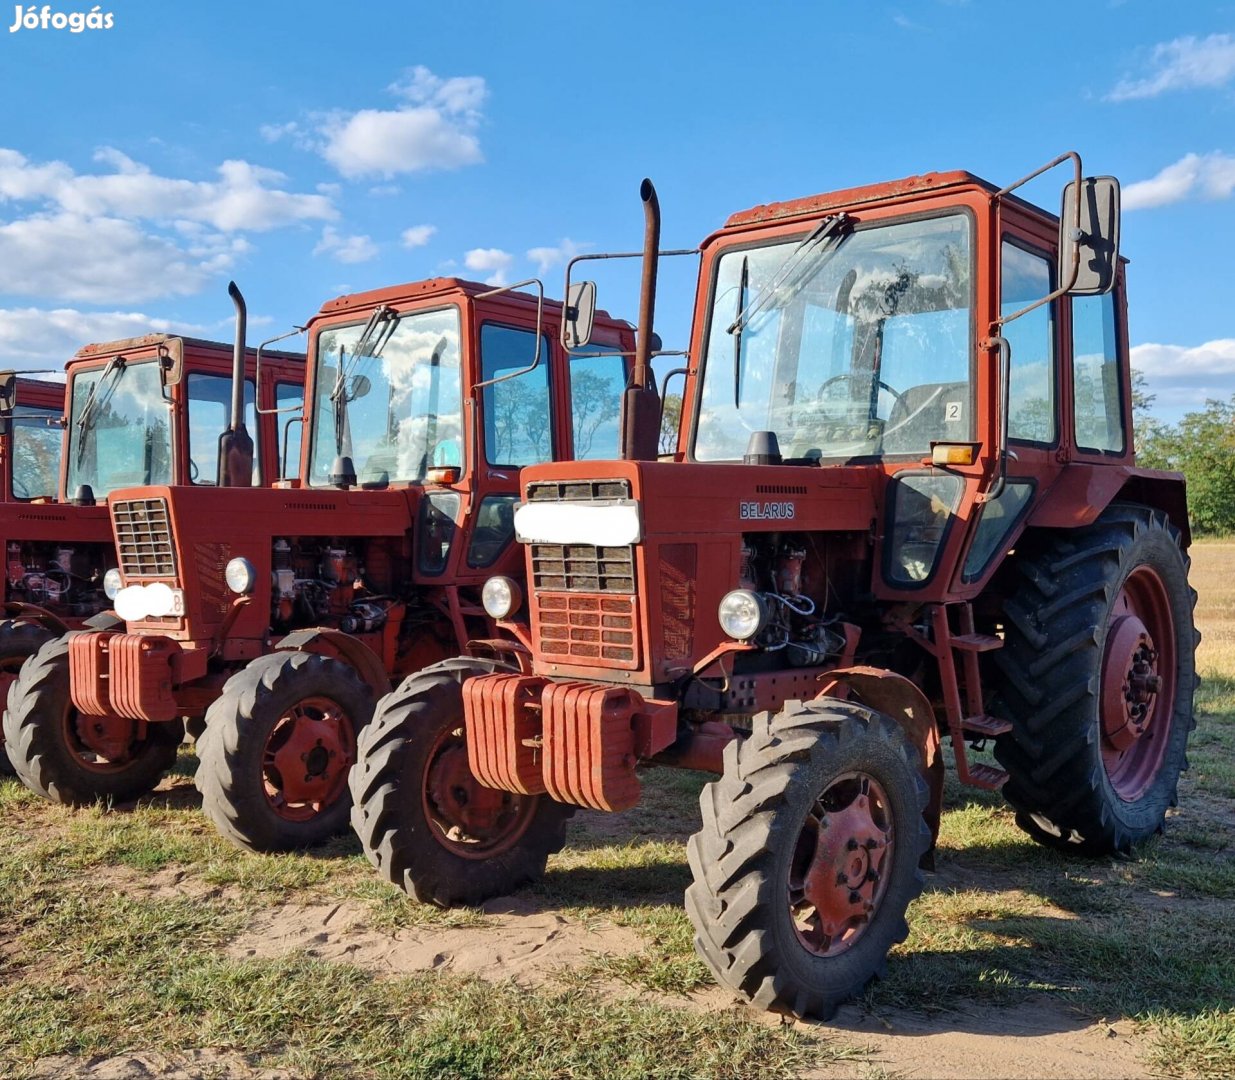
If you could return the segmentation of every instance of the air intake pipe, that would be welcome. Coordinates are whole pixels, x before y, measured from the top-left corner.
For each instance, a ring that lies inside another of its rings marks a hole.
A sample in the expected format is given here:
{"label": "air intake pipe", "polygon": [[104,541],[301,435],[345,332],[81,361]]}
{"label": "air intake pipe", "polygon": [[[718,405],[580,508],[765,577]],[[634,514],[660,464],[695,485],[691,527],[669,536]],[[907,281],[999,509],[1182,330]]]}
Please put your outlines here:
{"label": "air intake pipe", "polygon": [[252,487],[254,455],[254,443],[245,426],[244,415],[245,362],[247,323],[247,309],[242,293],[234,282],[229,282],[228,291],[236,308],[236,324],[233,357],[231,414],[229,427],[224,430],[219,439],[218,472],[217,482],[220,487]]}
{"label": "air intake pipe", "polygon": [[621,418],[621,455],[625,460],[657,460],[661,412],[656,383],[651,367],[655,298],[660,238],[660,209],[655,189],[650,179],[643,179],[640,191],[645,217],[645,232],[640,302],[635,356],[630,385],[623,394]]}

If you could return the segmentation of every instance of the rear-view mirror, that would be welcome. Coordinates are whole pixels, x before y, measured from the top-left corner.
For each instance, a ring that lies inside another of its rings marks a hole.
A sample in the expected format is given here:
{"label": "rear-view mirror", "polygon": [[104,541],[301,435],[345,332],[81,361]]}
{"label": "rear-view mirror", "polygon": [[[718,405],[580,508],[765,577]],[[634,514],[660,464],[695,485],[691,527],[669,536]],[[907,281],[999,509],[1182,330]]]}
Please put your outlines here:
{"label": "rear-view mirror", "polygon": [[563,314],[562,329],[562,345],[570,352],[587,345],[591,339],[596,308],[596,284],[592,281],[579,281],[570,285]]}
{"label": "rear-view mirror", "polygon": [[183,340],[179,338],[172,338],[161,344],[158,360],[161,380],[165,388],[177,385],[182,381],[184,370]]}
{"label": "rear-view mirror", "polygon": [[1068,292],[1072,295],[1098,295],[1107,293],[1113,288],[1118,265],[1120,218],[1120,190],[1118,180],[1113,176],[1086,177],[1081,181],[1079,195],[1079,236],[1075,235],[1078,192],[1076,181],[1070,182],[1064,188],[1060,220],[1059,267],[1059,281],[1064,284],[1072,278],[1073,258],[1079,242],[1079,261],[1075,280]]}
{"label": "rear-view mirror", "polygon": [[0,371],[0,415],[11,415],[16,404],[16,372],[12,370]]}

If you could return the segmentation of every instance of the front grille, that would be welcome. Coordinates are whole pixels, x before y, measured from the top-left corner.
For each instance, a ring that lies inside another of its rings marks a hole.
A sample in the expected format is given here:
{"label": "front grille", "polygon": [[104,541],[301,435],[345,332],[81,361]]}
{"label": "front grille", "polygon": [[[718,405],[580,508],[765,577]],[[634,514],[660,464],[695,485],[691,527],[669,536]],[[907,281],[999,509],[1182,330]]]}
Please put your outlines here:
{"label": "front grille", "polygon": [[636,597],[630,596],[586,595],[575,593],[543,593],[536,596],[540,652],[543,659],[551,662],[597,664],[633,668],[638,666],[636,638]]}
{"label": "front grille", "polygon": [[120,567],[126,578],[174,578],[176,574],[174,544],[167,502],[162,498],[117,501],[111,507]]}
{"label": "front grille", "polygon": [[573,591],[596,593],[633,593],[635,589],[633,550],[631,546],[601,547],[585,544],[560,545],[556,544],[532,543],[531,550],[533,585],[536,590]]}
{"label": "front grille", "polygon": [[529,484],[527,497],[529,502],[563,501],[570,502],[593,502],[626,499],[630,499],[630,481],[626,479],[612,479],[608,480],[594,480],[549,482],[543,481]]}

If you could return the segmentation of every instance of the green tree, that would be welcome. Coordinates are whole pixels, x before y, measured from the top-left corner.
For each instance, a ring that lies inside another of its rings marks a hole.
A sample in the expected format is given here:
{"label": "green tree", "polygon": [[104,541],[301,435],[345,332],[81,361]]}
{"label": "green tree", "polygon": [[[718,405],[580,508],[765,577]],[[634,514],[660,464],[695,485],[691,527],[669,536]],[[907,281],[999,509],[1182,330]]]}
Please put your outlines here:
{"label": "green tree", "polygon": [[1183,472],[1186,478],[1189,512],[1193,528],[1198,533],[1235,533],[1235,396],[1230,401],[1208,400],[1203,411],[1188,413],[1175,427],[1154,422],[1143,434],[1144,450],[1138,453],[1138,464]]}
{"label": "green tree", "polygon": [[571,383],[575,458],[582,460],[589,457],[596,434],[601,425],[617,417],[620,406],[620,397],[612,381],[597,373],[579,369],[572,372]]}

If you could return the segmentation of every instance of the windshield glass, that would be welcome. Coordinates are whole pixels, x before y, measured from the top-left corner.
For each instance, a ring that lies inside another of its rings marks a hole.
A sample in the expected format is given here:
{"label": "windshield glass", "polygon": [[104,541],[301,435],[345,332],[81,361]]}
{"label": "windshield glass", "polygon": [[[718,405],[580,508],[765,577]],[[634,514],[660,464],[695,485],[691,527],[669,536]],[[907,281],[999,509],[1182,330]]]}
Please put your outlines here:
{"label": "windshield glass", "polygon": [[62,410],[34,407],[22,405],[12,422],[13,430],[12,441],[13,449],[12,494],[20,500],[55,496],[58,481],[62,431],[58,421]]}
{"label": "windshield glass", "polygon": [[68,427],[69,434],[67,492],[70,498],[82,484],[89,484],[98,499],[121,487],[171,483],[170,408],[164,399],[157,361],[145,361],[77,372],[73,379],[72,401]]}
{"label": "windshield glass", "polygon": [[830,461],[927,453],[932,440],[965,440],[971,437],[970,225],[967,215],[956,214],[858,229],[811,258],[791,287],[770,288],[802,238],[727,252],[719,259],[704,358],[702,397],[693,451],[699,460],[740,460],[754,431],[775,431],[784,458]]}
{"label": "windshield glass", "polygon": [[[370,336],[367,352],[377,346],[376,354],[356,356],[352,352],[365,330],[365,322],[323,329],[318,338],[316,356],[316,393],[310,483],[327,485],[336,456],[349,455],[360,484],[421,480],[432,466],[462,466],[462,395],[460,361],[460,319],[457,307],[408,314]],[[339,380],[340,364],[345,378]]]}

